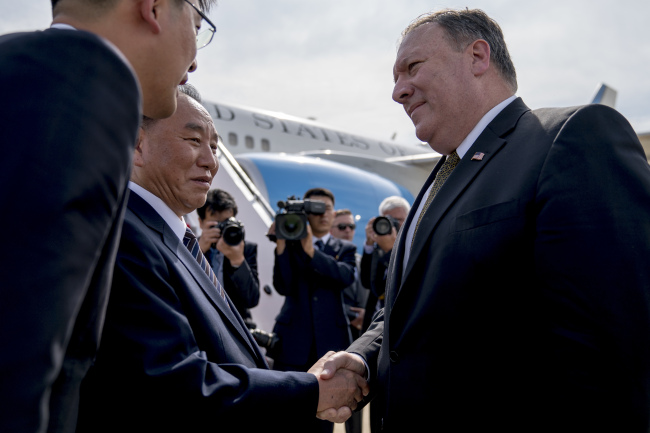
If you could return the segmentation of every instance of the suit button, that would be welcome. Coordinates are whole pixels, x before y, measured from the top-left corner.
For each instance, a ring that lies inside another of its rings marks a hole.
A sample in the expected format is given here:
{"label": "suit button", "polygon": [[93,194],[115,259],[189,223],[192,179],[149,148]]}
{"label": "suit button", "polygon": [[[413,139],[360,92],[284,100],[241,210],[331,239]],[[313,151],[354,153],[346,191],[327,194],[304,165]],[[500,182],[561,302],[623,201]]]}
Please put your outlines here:
{"label": "suit button", "polygon": [[316,296],[314,296],[313,299],[313,301],[318,301],[318,297]]}
{"label": "suit button", "polygon": [[391,362],[395,363],[399,362],[399,356],[397,352],[395,351],[391,351],[389,357]]}

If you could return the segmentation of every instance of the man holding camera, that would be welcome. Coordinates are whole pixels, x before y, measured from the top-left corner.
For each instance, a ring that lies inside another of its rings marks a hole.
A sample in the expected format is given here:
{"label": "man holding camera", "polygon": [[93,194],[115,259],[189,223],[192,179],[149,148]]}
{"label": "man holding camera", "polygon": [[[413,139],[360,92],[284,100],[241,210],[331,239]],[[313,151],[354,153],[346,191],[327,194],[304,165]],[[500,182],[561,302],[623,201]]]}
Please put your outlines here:
{"label": "man holding camera", "polygon": [[257,265],[257,244],[244,239],[244,228],[239,221],[235,220],[238,210],[235,200],[227,191],[215,189],[208,192],[206,203],[197,210],[200,227],[202,231],[199,241],[200,248],[213,270],[219,282],[223,285],[226,292],[249,328],[253,327],[251,314],[249,309],[258,305],[260,295]]}
{"label": "man holding camera", "polygon": [[370,219],[366,226],[366,240],[360,266],[360,277],[363,287],[369,290],[366,307],[362,332],[365,332],[370,324],[375,311],[383,307],[384,295],[386,280],[386,273],[390,259],[391,252],[399,230],[410,210],[410,205],[407,200],[399,196],[391,196],[384,199],[379,206],[380,217]]}
{"label": "man holding camera", "polygon": [[[318,209],[319,214],[305,212],[309,223],[302,238],[288,240],[283,238],[286,231],[280,214],[269,232],[277,235],[273,279],[275,290],[286,298],[273,330],[280,339],[279,348],[273,353],[274,369],[286,371],[307,371],[315,362],[329,351],[338,351],[347,348],[352,340],[342,298],[342,291],[355,281],[355,244],[332,237],[330,232],[334,219],[334,194],[325,188],[315,188],[307,191],[304,196],[305,201],[317,201],[325,204],[324,209]],[[309,431],[333,431],[332,423],[321,421]]]}

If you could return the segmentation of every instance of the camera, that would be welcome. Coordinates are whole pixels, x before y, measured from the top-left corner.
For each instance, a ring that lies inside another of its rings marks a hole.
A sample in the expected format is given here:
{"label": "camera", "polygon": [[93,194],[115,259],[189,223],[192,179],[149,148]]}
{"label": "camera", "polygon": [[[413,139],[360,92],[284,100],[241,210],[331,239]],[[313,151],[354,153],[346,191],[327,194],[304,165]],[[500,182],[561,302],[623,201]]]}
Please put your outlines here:
{"label": "camera", "polygon": [[386,235],[391,233],[393,227],[395,227],[396,231],[399,231],[400,226],[399,225],[399,221],[390,216],[379,216],[375,218],[373,224],[373,228],[374,232],[378,235]]}
{"label": "camera", "polygon": [[301,200],[296,199],[295,196],[290,196],[286,202],[279,201],[277,204],[280,209],[277,214],[275,220],[275,231],[277,239],[294,240],[304,239],[307,235],[307,214],[315,214],[319,215],[325,213],[326,207],[324,202],[309,199]]}
{"label": "camera", "polygon": [[240,244],[244,238],[245,234],[244,225],[233,217],[229,217],[229,218],[213,226],[220,229],[222,238],[227,245],[235,246]]}
{"label": "camera", "polygon": [[272,353],[273,349],[278,345],[280,339],[275,333],[271,332],[270,333],[258,328],[255,323],[250,320],[245,320],[246,325],[257,343],[261,347],[266,348],[267,354]]}
{"label": "camera", "polygon": [[276,334],[272,332],[270,333],[265,331],[258,328],[249,330],[251,333],[258,345],[266,349],[267,353],[271,353],[278,343],[280,339]]}

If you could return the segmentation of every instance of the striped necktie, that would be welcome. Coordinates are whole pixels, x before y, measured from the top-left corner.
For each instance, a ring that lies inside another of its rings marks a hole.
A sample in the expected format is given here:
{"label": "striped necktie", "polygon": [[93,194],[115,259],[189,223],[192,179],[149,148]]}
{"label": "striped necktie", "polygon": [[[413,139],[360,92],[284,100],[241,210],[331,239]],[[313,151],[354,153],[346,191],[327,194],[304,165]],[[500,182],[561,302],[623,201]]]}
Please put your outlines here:
{"label": "striped necktie", "polygon": [[186,230],[183,240],[184,245],[185,245],[217,289],[217,290],[228,306],[230,307],[226,298],[225,292],[222,286],[218,281],[209,263],[203,254],[201,250],[197,239],[189,227]]}
{"label": "striped necktie", "polygon": [[454,150],[444,161],[434,180],[434,182],[430,192],[419,216],[414,231],[413,236],[414,240],[419,225],[424,215],[434,198],[453,170],[460,160],[460,158],[455,150]]}

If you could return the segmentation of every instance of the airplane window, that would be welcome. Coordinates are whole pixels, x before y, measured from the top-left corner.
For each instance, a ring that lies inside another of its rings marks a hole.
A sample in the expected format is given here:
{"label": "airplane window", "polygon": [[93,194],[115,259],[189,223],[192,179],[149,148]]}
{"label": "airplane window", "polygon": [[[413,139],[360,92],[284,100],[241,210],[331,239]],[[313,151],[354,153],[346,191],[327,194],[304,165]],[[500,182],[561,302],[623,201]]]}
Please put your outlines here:
{"label": "airplane window", "polygon": [[245,139],[245,144],[246,148],[252,149],[254,146],[254,141],[252,136],[246,136]]}
{"label": "airplane window", "polygon": [[270,143],[268,139],[262,139],[261,141],[261,145],[262,151],[270,151]]}
{"label": "airplane window", "polygon": [[232,146],[237,146],[238,142],[238,139],[237,134],[231,132],[228,136],[228,144]]}

